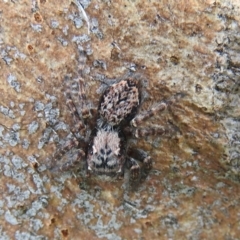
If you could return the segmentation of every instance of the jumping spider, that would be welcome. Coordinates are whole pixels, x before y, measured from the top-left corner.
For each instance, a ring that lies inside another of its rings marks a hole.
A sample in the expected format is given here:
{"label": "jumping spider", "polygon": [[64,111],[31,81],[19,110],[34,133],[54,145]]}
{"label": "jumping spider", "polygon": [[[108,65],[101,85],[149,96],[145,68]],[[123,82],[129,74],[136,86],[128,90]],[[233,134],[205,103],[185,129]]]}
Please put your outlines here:
{"label": "jumping spider", "polygon": [[[145,172],[151,169],[152,163],[151,157],[143,150],[134,148],[128,144],[128,139],[143,137],[152,134],[157,134],[161,135],[165,133],[165,129],[161,127],[142,129],[137,128],[143,120],[153,116],[156,113],[164,110],[177,99],[177,95],[167,101],[162,101],[147,111],[142,113],[138,113],[140,107],[144,97],[143,98],[144,79],[139,75],[133,74],[129,74],[125,77],[108,86],[100,98],[98,109],[95,113],[90,111],[90,107],[85,94],[83,72],[84,60],[81,60],[79,75],[81,76],[74,80],[67,76],[65,78],[66,89],[65,94],[67,101],[66,103],[71,113],[75,126],[72,131],[74,137],[66,141],[62,146],[58,148],[54,156],[56,160],[62,159],[67,152],[72,152],[70,159],[66,158],[64,162],[56,161],[53,169],[62,171],[79,168],[81,162],[84,162],[86,168],[87,174],[101,175],[115,177],[123,177],[124,173],[124,168],[127,166],[130,170],[130,179],[135,180],[140,178],[141,174],[139,162],[141,162],[142,168]],[[78,101],[75,101],[77,95]],[[82,52],[81,56],[85,55]]]}

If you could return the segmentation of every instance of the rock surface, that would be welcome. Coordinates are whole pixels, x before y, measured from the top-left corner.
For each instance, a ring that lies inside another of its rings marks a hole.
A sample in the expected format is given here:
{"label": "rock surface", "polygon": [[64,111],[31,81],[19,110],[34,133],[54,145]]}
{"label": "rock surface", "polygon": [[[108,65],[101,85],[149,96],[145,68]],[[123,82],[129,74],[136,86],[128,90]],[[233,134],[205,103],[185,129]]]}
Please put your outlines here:
{"label": "rock surface", "polygon": [[[1,174],[0,221],[0,239],[216,239],[239,239],[240,233],[240,133],[240,100],[239,96],[240,68],[240,26],[240,3],[236,1],[191,0],[169,1],[126,1],[94,1],[80,0],[83,11],[77,2],[40,0],[24,1],[7,1],[0,2],[0,55],[1,84],[0,119],[0,170]],[[129,71],[134,71],[146,77],[148,97],[142,108],[147,109],[155,103],[181,92],[185,92],[185,97],[164,112],[145,122],[141,127],[146,127],[152,125],[171,126],[174,130],[170,137],[149,137],[137,141],[137,146],[149,152],[154,161],[152,170],[144,181],[133,189],[129,188],[127,180],[112,182],[103,182],[92,179],[84,180],[83,175],[75,175],[70,172],[55,175],[47,169],[58,143],[68,135],[72,121],[64,97],[63,78],[67,73],[75,77],[78,71],[78,47],[83,47],[89,55],[84,70],[86,75],[87,95],[96,108],[100,96],[99,92],[101,78],[105,77],[113,79],[121,77]]]}

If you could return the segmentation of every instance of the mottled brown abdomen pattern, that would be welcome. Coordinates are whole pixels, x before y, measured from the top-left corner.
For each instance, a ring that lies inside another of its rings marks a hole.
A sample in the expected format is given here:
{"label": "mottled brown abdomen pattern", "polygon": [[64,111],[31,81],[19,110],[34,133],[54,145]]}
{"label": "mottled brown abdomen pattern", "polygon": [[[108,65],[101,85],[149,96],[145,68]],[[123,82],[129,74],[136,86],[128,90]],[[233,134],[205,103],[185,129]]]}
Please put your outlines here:
{"label": "mottled brown abdomen pattern", "polygon": [[106,90],[104,94],[103,95],[101,103],[100,101],[99,112],[100,116],[107,122],[112,125],[115,126],[119,124],[125,119],[129,120],[130,122],[131,115],[135,115],[136,110],[139,105],[139,90],[135,80],[133,81],[129,79],[127,80],[123,80],[119,82],[114,84]]}

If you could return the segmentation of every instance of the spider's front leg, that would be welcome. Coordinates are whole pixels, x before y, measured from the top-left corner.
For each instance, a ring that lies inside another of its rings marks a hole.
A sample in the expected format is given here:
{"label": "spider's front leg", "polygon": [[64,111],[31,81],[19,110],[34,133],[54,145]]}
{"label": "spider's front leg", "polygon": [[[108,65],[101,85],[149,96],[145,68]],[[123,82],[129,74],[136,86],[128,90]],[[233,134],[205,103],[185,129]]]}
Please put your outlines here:
{"label": "spider's front leg", "polygon": [[163,135],[167,132],[169,131],[164,128],[160,126],[150,126],[152,127],[140,128],[134,129],[133,134],[136,138],[141,138],[149,136],[156,136]]}
{"label": "spider's front leg", "polygon": [[73,136],[71,139],[67,139],[64,144],[58,147],[53,157],[54,159],[51,169],[53,171],[67,171],[71,169],[76,169],[77,167],[85,157],[85,152],[79,147],[80,143],[85,144],[86,138],[86,128],[85,120],[88,116],[89,110],[87,107],[86,98],[83,80],[81,77],[73,80],[68,76],[65,77],[64,81],[66,89],[65,94],[66,100],[66,104],[70,111],[74,123],[74,127],[70,127]]}
{"label": "spider's front leg", "polygon": [[131,158],[129,158],[127,159],[128,167],[130,167],[130,179],[133,181],[135,181],[139,179],[140,175],[140,167],[138,163],[135,159]]}
{"label": "spider's front leg", "polygon": [[167,107],[167,104],[164,102],[160,102],[160,103],[155,106],[154,106],[150,109],[147,111],[143,113],[138,115],[131,120],[131,125],[135,127],[139,126],[144,120],[153,116],[158,112],[164,111]]}
{"label": "spider's front leg", "polygon": [[79,147],[80,142],[74,137],[72,138],[68,138],[64,143],[57,147],[56,151],[53,156],[54,161],[52,163],[50,167],[51,172],[67,171],[76,169],[80,164],[85,157],[85,152],[80,148]]}
{"label": "spider's front leg", "polygon": [[84,134],[84,131],[86,128],[85,120],[89,118],[90,116],[90,112],[89,108],[87,104],[85,91],[84,84],[84,80],[80,77],[76,79],[72,80],[68,77],[70,76],[65,76],[65,80],[64,80],[66,87],[65,98],[66,96],[66,104],[68,107],[72,116],[75,125],[73,129],[73,132],[79,132]]}
{"label": "spider's front leg", "polygon": [[64,156],[62,155],[64,155],[73,148],[77,146],[78,144],[78,140],[75,138],[71,139],[69,139],[65,142],[63,146],[59,146],[54,154],[54,159],[59,160]]}
{"label": "spider's front leg", "polygon": [[77,149],[72,155],[69,160],[68,160],[60,165],[58,168],[60,171],[64,171],[77,170],[79,167],[82,161],[85,157],[85,152],[81,149]]}
{"label": "spider's front leg", "polygon": [[156,104],[155,104],[147,111],[134,117],[131,121],[131,125],[135,127],[138,127],[142,122],[148,118],[149,118],[155,115],[159,112],[161,112],[163,111],[176,102],[181,98],[185,96],[185,94],[183,93],[178,93],[169,99],[165,101],[162,101]]}
{"label": "spider's front leg", "polygon": [[131,180],[133,180],[134,181],[139,179],[140,176],[141,178],[140,164],[139,166],[138,161],[142,163],[142,169],[144,173],[149,172],[149,171],[152,167],[152,160],[151,158],[144,150],[132,148],[129,148],[127,152],[128,157],[129,155],[128,161],[127,161],[130,168]]}

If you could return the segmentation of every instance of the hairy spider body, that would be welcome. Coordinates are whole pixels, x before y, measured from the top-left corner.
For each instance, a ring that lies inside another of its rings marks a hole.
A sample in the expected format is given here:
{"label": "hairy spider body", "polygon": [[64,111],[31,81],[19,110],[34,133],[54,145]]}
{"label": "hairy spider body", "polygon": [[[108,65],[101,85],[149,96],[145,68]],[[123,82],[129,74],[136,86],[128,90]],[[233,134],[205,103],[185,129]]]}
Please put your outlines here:
{"label": "hairy spider body", "polygon": [[[98,109],[95,116],[91,116],[88,101],[85,92],[84,80],[82,72],[84,60],[83,54],[80,54],[80,59],[81,65],[79,73],[80,77],[72,80],[67,75],[65,78],[65,84],[67,89],[65,93],[67,105],[71,113],[75,126],[72,130],[73,139],[67,140],[63,146],[59,147],[54,156],[55,160],[59,159],[68,152],[73,152],[71,159],[63,161],[55,162],[53,169],[65,170],[78,169],[81,162],[85,162],[87,175],[103,175],[123,177],[125,165],[130,169],[130,173],[131,179],[135,180],[139,178],[140,174],[139,161],[145,170],[151,169],[152,163],[151,157],[143,150],[134,148],[128,144],[129,139],[142,137],[155,134],[162,135],[165,133],[165,128],[157,126],[153,128],[137,129],[141,122],[148,118],[165,109],[179,98],[177,95],[167,101],[162,101],[156,104],[149,110],[140,114],[138,112],[141,105],[142,97],[143,80],[141,76],[130,74],[122,79],[107,87],[100,99]],[[92,119],[96,124],[91,124]]]}
{"label": "hairy spider body", "polygon": [[123,80],[108,87],[101,97],[98,110],[97,131],[96,136],[94,136],[92,143],[89,148],[87,159],[88,171],[99,174],[118,175],[122,175],[125,161],[126,161],[125,154],[125,135],[120,136],[119,132],[123,131],[123,125],[128,123],[135,115],[140,102],[139,86],[137,82],[130,79]]}

